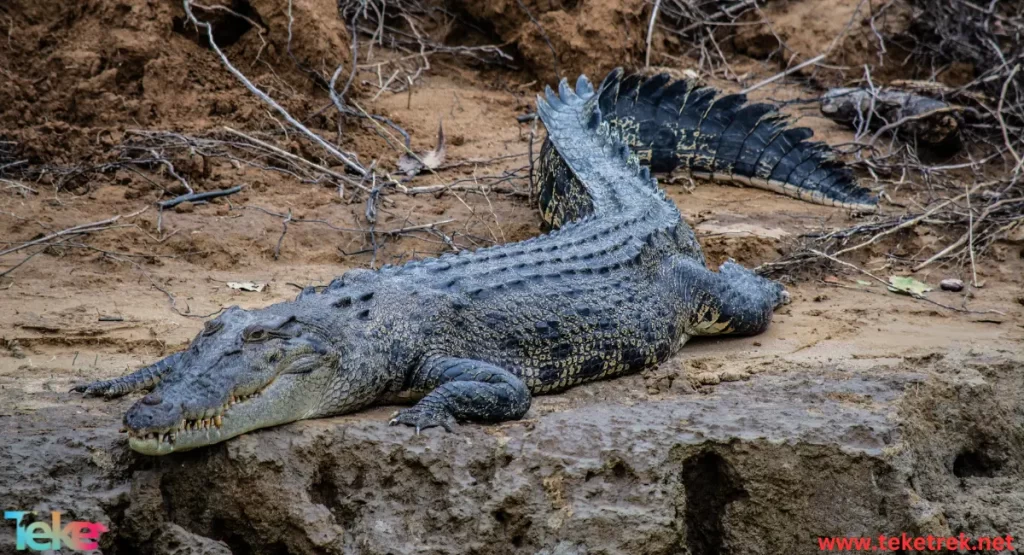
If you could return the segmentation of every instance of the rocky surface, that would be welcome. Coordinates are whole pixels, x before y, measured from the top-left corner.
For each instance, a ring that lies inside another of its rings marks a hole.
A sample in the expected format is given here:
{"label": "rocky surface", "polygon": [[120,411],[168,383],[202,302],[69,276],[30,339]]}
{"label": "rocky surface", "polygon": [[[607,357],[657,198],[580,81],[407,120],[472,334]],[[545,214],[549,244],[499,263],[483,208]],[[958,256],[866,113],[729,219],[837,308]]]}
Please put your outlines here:
{"label": "rocky surface", "polygon": [[91,413],[52,408],[50,433],[9,422],[4,431],[0,457],[20,462],[0,470],[5,503],[36,510],[63,508],[78,518],[109,523],[103,553],[446,553],[814,553],[818,536],[894,534],[974,535],[1024,533],[1024,457],[1024,376],[1021,361],[967,358],[930,357],[865,368],[772,368],[739,381],[650,393],[642,375],[581,387],[565,395],[539,398],[525,421],[490,427],[463,424],[454,435],[432,430],[419,435],[385,425],[388,409],[294,424],[250,434],[211,448],[155,459],[132,454],[111,423],[124,403],[93,403]]}

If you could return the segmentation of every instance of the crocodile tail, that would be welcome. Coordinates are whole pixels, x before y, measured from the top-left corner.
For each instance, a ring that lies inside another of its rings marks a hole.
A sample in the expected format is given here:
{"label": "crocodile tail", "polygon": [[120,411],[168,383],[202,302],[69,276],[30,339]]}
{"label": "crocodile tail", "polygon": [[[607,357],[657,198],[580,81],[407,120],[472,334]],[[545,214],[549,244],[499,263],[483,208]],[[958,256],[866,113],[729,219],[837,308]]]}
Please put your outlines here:
{"label": "crocodile tail", "polygon": [[789,120],[768,103],[747,104],[747,97],[741,94],[719,95],[716,90],[685,80],[673,81],[667,73],[650,77],[634,74],[626,76],[620,68],[610,72],[599,89],[596,101],[603,119],[618,130],[642,161],[656,171],[665,172],[680,168],[688,171],[695,177],[759,187],[811,202],[868,211],[877,209],[877,199],[865,188],[858,185],[850,169],[834,157],[832,150],[825,143],[808,141],[814,133],[809,129],[789,127]]}
{"label": "crocodile tail", "polygon": [[[601,209],[603,204],[606,209],[620,210],[620,191],[607,191],[595,186],[601,180],[593,180],[588,187],[571,166],[573,154],[560,152],[554,141],[556,136],[564,136],[563,142],[575,144],[585,137],[599,138],[588,155],[634,158],[633,164],[639,172],[639,166],[627,145],[620,140],[614,140],[617,132],[601,119],[593,87],[585,77],[581,76],[573,91],[563,79],[560,96],[548,87],[544,97],[538,97],[538,111],[548,131],[548,135],[542,145],[539,157],[534,166],[533,194],[537,200],[542,220],[549,229],[557,229],[565,223],[582,219]],[[645,167],[642,181],[651,182],[649,171]],[[588,168],[587,159],[574,160]]]}
{"label": "crocodile tail", "polygon": [[621,213],[655,204],[671,206],[650,174],[650,169],[642,165],[622,137],[620,131],[603,121],[593,86],[582,75],[573,90],[564,79],[557,94],[548,87],[544,97],[538,97],[538,112],[548,132],[534,167],[533,192],[537,200],[542,218],[551,228],[557,228],[567,222],[578,220],[600,211]]}
{"label": "crocodile tail", "polygon": [[[659,228],[676,251],[702,263],[704,258],[692,229],[683,222],[677,208],[652,177],[648,166],[642,165],[619,131],[602,118],[597,94],[585,76],[580,76],[574,90],[563,78],[557,94],[549,88],[537,100],[537,112],[547,131],[541,157],[534,165],[533,191],[538,201],[541,216],[547,227],[560,229],[608,226],[601,234],[606,236],[615,226],[644,224],[649,230]],[[653,234],[643,241],[653,240]]]}

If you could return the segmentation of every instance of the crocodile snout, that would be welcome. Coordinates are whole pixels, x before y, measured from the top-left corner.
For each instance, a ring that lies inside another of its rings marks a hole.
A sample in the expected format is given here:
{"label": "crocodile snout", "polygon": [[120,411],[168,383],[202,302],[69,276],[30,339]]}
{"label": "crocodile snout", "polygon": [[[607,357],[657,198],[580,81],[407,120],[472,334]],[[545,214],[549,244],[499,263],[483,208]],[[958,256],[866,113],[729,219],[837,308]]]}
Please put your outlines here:
{"label": "crocodile snout", "polygon": [[128,429],[135,432],[143,432],[173,429],[178,427],[183,417],[182,409],[180,404],[165,401],[159,393],[150,393],[131,407],[125,415],[124,422]]}

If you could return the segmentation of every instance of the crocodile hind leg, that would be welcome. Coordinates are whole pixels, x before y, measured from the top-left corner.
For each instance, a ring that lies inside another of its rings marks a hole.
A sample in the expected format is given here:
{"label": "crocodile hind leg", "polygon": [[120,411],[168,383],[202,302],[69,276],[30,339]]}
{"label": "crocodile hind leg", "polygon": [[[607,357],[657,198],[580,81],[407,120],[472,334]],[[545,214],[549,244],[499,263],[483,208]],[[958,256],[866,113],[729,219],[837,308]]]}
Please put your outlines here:
{"label": "crocodile hind leg", "polygon": [[72,388],[71,391],[83,393],[87,396],[103,396],[107,398],[115,398],[134,392],[154,387],[167,372],[173,368],[180,358],[182,353],[175,353],[151,365],[138,370],[130,374],[116,378],[78,385]]}
{"label": "crocodile hind leg", "polygon": [[524,382],[507,370],[482,361],[460,358],[440,357],[429,360],[419,368],[410,385],[412,391],[430,391],[412,407],[398,411],[389,425],[402,424],[415,427],[418,433],[421,429],[440,426],[451,432],[456,420],[494,422],[519,419],[528,411],[531,401],[530,393]]}
{"label": "crocodile hind leg", "polygon": [[750,270],[730,260],[721,265],[718,272],[713,272],[694,260],[674,257],[667,266],[668,280],[679,296],[683,309],[683,328],[686,333],[696,336],[719,335],[726,334],[753,335],[763,332],[770,323],[773,311],[777,306],[788,302],[789,296],[780,283],[759,276]]}

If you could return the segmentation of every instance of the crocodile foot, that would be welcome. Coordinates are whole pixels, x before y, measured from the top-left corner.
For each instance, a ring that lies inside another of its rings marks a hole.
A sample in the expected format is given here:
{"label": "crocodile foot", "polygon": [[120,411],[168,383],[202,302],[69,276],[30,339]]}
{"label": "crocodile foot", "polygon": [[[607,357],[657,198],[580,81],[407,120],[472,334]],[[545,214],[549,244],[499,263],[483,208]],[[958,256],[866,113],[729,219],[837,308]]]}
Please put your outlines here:
{"label": "crocodile foot", "polygon": [[70,389],[69,392],[74,392],[83,393],[85,397],[97,397],[102,396],[108,399],[111,399],[125,395],[129,391],[124,391],[119,387],[119,380],[113,379],[111,380],[103,380],[77,385]]}
{"label": "crocodile foot", "polygon": [[415,427],[416,434],[419,434],[421,430],[433,427],[442,427],[449,432],[453,432],[455,425],[455,418],[449,413],[443,409],[432,407],[425,407],[418,405],[412,407],[396,411],[389,422],[390,427],[400,424]]}
{"label": "crocodile foot", "polygon": [[127,375],[115,378],[87,383],[74,386],[70,391],[82,393],[87,397],[104,396],[107,400],[123,396],[130,393],[154,388],[160,381],[163,375],[172,370],[181,359],[182,353],[175,353],[151,365],[140,369]]}

